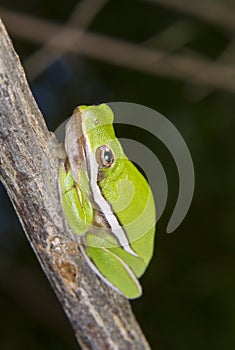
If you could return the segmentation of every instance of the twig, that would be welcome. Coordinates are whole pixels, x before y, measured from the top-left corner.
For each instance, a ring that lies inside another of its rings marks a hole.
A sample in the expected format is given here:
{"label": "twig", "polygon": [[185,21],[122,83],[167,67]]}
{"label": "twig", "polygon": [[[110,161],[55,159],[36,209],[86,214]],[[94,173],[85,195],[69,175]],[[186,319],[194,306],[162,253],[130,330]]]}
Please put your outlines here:
{"label": "twig", "polygon": [[154,4],[159,5],[179,11],[206,21],[217,26],[228,29],[234,32],[235,30],[235,8],[229,8],[225,3],[221,1],[209,0],[205,0],[202,2],[190,0],[142,0],[145,2],[149,2]]}
{"label": "twig", "polygon": [[[163,51],[150,49],[143,46],[134,44],[100,35],[87,32],[82,35],[82,40],[80,36],[81,31],[67,28],[67,36],[66,36],[58,43],[58,49],[64,48],[73,53],[81,54],[116,65],[126,67],[158,76],[161,76],[184,81],[192,81],[196,84],[198,83],[208,87],[224,89],[231,92],[235,92],[235,69],[232,65],[218,64],[214,64],[211,70],[212,61],[201,58],[197,58],[191,55],[169,54]],[[5,20],[10,31],[15,37],[31,41],[35,43],[43,43],[47,41],[48,36],[52,37],[64,27],[49,21],[40,19],[27,15],[16,13],[0,8],[0,12]],[[67,37],[79,44],[67,49],[68,42]],[[202,77],[201,72],[209,72]],[[199,80],[196,76],[200,76]]]}
{"label": "twig", "polygon": [[108,349],[150,349],[135,319],[128,301],[109,288],[98,278],[94,274],[87,265],[75,241],[69,238],[69,234],[64,222],[58,197],[57,183],[58,161],[55,143],[53,141],[48,148],[51,135],[47,129],[43,118],[36,104],[29,88],[21,65],[3,25],[0,20],[0,163],[0,177],[14,206],[27,237],[67,316],[73,328],[76,337],[82,348],[99,350]]}
{"label": "twig", "polygon": [[[73,12],[68,21],[57,34],[45,42],[42,48],[41,48],[34,53],[24,62],[24,66],[27,72],[28,78],[29,80],[33,80],[49,67],[56,60],[62,57],[72,46],[76,44],[73,37],[69,37],[66,30],[70,27],[79,28],[81,37],[83,33],[97,15],[102,8],[107,2],[109,0],[84,0],[79,2]],[[61,40],[64,41],[65,36],[67,42],[66,47],[60,47],[60,50],[58,50],[58,44]]]}
{"label": "twig", "polygon": [[[218,64],[224,65],[228,64],[231,65],[234,60],[235,52],[235,40],[233,39],[230,43],[220,54],[212,63],[210,68],[205,71],[201,71],[199,75],[198,73],[197,79],[197,83],[196,84],[201,88],[191,94],[191,98],[195,101],[200,101],[205,98],[215,90],[216,89],[212,86],[204,86],[203,83],[203,79],[204,81],[206,75],[214,74],[213,73],[213,72]],[[194,85],[194,81],[195,77],[190,81],[188,81],[185,87],[185,90],[189,90]],[[200,80],[202,77],[202,82],[200,85]]]}

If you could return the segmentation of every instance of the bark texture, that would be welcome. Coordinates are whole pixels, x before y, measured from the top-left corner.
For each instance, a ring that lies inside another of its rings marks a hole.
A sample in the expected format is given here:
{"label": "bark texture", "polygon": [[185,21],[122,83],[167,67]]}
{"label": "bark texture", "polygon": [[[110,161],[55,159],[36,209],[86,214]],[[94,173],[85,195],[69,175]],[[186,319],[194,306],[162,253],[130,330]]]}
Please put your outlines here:
{"label": "bark texture", "polygon": [[75,241],[69,237],[69,231],[64,221],[60,206],[57,186],[58,168],[58,147],[52,135],[48,130],[42,115],[38,108],[30,90],[21,64],[4,27],[0,21],[0,178],[4,185],[13,204],[28,239],[70,322],[76,337],[82,349],[124,349],[150,349],[133,314],[129,302],[124,298],[106,286],[88,267]]}

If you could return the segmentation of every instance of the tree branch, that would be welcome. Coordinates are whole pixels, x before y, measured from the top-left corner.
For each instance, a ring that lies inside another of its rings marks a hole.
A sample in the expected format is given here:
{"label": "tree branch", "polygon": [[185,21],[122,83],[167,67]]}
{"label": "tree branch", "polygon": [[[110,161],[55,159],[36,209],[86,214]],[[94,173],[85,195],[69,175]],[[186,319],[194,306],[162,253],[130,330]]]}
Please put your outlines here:
{"label": "tree branch", "polygon": [[[28,77],[29,81],[33,80],[49,67],[57,60],[63,56],[68,50],[68,47],[61,47],[55,51],[50,49],[53,47],[58,47],[58,43],[62,40],[64,40],[64,36],[66,36],[68,27],[78,27],[81,31],[80,35],[82,36],[86,29],[97,15],[98,13],[106,3],[108,0],[83,0],[78,2],[75,8],[65,26],[54,36],[45,42],[43,46],[30,56],[24,62],[24,66],[26,70]],[[77,44],[73,40],[68,42],[70,47],[71,47]]]}
{"label": "tree branch", "polygon": [[[204,57],[198,55],[172,54],[161,50],[151,49],[143,45],[136,44],[102,35],[71,28],[67,28],[63,35],[63,40],[53,42],[58,45],[53,48],[56,50],[61,50],[82,55],[116,65],[120,67],[125,67],[150,74],[187,82],[197,84],[204,87],[216,89],[219,88],[235,93],[235,70],[233,64],[216,63]],[[63,25],[57,24],[51,21],[12,11],[0,7],[0,12],[6,23],[11,34],[15,37],[35,43],[44,45],[49,39],[57,36],[59,32],[63,31]]]}
{"label": "tree branch", "polygon": [[0,22],[0,150],[0,178],[6,189],[18,215],[26,235],[72,326],[78,341],[83,349],[150,349],[137,323],[127,300],[109,288],[98,278],[94,274],[87,265],[75,241],[69,238],[69,234],[64,222],[59,202],[57,186],[58,159],[57,155],[56,144],[50,141],[52,136],[47,129],[43,118],[35,102],[27,83],[23,69],[2,23]]}
{"label": "tree branch", "polygon": [[183,0],[143,0],[146,2],[154,3],[157,5],[159,5],[185,13],[187,15],[191,15],[220,27],[227,29],[234,32],[235,28],[235,10],[234,6],[230,6],[222,1],[206,0],[200,3],[195,1]]}

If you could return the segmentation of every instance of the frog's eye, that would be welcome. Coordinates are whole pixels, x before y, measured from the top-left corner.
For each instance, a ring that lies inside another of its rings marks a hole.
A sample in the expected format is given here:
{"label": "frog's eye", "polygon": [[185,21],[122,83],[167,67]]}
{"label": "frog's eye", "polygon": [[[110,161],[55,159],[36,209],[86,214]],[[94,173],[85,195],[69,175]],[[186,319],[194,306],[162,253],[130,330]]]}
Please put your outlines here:
{"label": "frog's eye", "polygon": [[107,146],[104,145],[100,147],[96,150],[96,159],[99,166],[103,168],[107,168],[111,166],[113,163],[114,159],[114,155],[111,149]]}

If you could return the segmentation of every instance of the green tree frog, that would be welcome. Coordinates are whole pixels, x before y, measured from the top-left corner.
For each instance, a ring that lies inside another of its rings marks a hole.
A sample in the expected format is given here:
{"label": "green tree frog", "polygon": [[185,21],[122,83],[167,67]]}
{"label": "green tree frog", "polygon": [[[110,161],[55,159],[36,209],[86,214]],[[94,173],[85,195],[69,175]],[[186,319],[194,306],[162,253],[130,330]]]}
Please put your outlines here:
{"label": "green tree frog", "polygon": [[114,114],[108,105],[102,104],[97,106],[81,106],[76,108],[66,126],[65,141],[65,147],[67,158],[60,166],[59,175],[59,184],[61,203],[65,217],[70,228],[79,240],[82,252],[87,262],[94,272],[108,285],[127,298],[132,299],[139,297],[142,291],[138,278],[142,276],[153,254],[155,226],[156,221],[154,200],[150,187],[143,176],[125,154],[115,134],[113,127]]}

